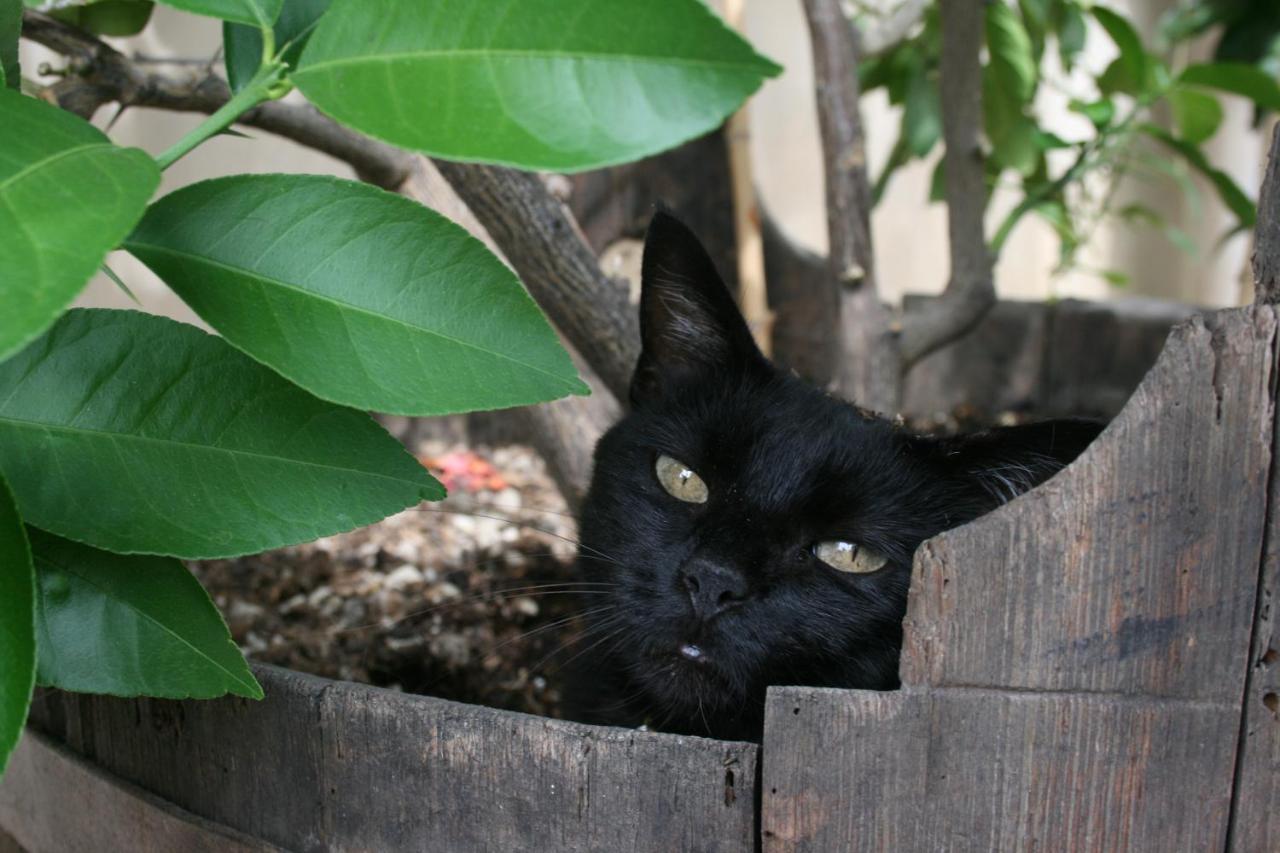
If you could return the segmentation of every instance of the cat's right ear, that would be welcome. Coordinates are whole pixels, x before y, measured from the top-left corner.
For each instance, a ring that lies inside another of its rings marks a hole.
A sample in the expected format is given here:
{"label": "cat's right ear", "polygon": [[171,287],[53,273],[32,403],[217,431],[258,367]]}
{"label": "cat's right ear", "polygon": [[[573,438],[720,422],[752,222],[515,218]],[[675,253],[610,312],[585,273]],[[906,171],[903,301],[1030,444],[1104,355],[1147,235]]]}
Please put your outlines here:
{"label": "cat's right ear", "polygon": [[677,385],[763,366],[766,362],[709,255],[693,232],[675,217],[661,211],[653,216],[646,235],[642,265],[640,320],[642,352],[632,380],[630,394],[633,405],[660,397],[666,390]]}

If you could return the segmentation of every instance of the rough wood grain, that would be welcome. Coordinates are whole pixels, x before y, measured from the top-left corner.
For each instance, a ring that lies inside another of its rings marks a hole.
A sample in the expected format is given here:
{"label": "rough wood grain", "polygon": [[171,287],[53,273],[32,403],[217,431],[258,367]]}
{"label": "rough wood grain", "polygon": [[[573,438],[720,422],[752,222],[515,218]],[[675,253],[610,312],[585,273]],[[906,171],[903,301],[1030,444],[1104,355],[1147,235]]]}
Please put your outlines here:
{"label": "rough wood grain", "polygon": [[1236,711],[1230,704],[1101,695],[916,688],[884,694],[785,687],[771,691],[765,737],[762,828],[765,851],[996,851],[1221,850],[1226,835]]}
{"label": "rough wood grain", "polygon": [[[1226,844],[1262,543],[1273,435],[1277,315],[1266,307],[1228,311],[1183,324],[1120,416],[1084,455],[1055,479],[980,520],[929,541],[916,556],[902,664],[904,690],[887,695],[784,687],[769,693],[763,751],[762,826],[766,850],[1210,850]],[[1245,814],[1272,807],[1275,763],[1270,739],[1257,743],[1258,801],[1236,803],[1237,849],[1272,849],[1269,823],[1246,837]]]}
{"label": "rough wood grain", "polygon": [[901,670],[904,681],[911,684],[996,686],[1029,689],[1109,691],[1217,700],[1242,693],[1261,546],[1273,416],[1272,377],[1276,314],[1269,308],[1224,311],[1177,327],[1159,361],[1121,414],[1083,456],[1048,483],[974,523],[928,541],[916,555]]}
{"label": "rough wood grain", "polygon": [[134,853],[265,853],[279,849],[191,814],[107,774],[30,730],[16,749],[0,787],[0,839],[8,833],[19,849],[34,853],[108,853],[119,850]]}
{"label": "rough wood grain", "polygon": [[1280,446],[1280,421],[1273,434],[1273,454],[1268,493],[1268,513],[1263,556],[1257,591],[1241,721],[1229,850],[1240,852],[1280,849],[1280,627],[1277,623],[1276,595],[1280,593],[1280,477],[1280,462],[1274,454]]}
{"label": "rough wood grain", "polygon": [[199,702],[136,700],[48,693],[33,710],[34,719],[102,768],[194,813],[292,850],[573,851],[612,850],[750,850],[755,840],[756,746],[585,726],[321,679],[268,667],[257,668],[268,698],[261,705],[236,699]]}
{"label": "rough wood grain", "polygon": [[1273,133],[1267,168],[1259,196],[1257,220],[1254,234],[1255,245],[1252,261],[1256,303],[1280,304],[1280,125],[1276,125]]}
{"label": "rough wood grain", "polygon": [[[1065,300],[1054,304],[1010,301],[999,301],[968,336],[918,362],[906,375],[902,411],[909,416],[946,412],[965,405],[989,416],[1008,410],[1033,412],[1038,416],[1092,416],[1110,418],[1116,416],[1159,356],[1172,326],[1195,313],[1189,306],[1149,299],[1129,299],[1099,304]],[[938,299],[931,296],[908,296],[903,307],[909,314]]]}

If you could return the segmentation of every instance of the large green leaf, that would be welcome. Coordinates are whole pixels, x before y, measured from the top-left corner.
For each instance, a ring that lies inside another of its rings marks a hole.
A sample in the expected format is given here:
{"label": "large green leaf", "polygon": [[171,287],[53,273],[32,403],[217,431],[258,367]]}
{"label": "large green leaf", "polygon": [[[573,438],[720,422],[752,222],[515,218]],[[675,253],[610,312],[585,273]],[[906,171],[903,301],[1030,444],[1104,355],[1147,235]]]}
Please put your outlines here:
{"label": "large green leaf", "polygon": [[1188,66],[1178,77],[1179,82],[1204,86],[1243,96],[1255,102],[1260,107],[1271,110],[1280,110],[1280,86],[1275,79],[1260,68],[1238,63],[1207,63]]}
{"label": "large green leaf", "polygon": [[210,180],[180,190],[155,203],[124,245],[168,283],[196,312],[238,347],[320,397],[354,407],[407,415],[430,415],[529,404],[587,391],[551,328],[512,272],[464,229],[418,203],[367,185],[317,175],[244,176]]}
{"label": "large green leaf", "polygon": [[190,326],[132,311],[74,310],[65,315],[46,335],[0,366],[0,461],[26,522],[60,535],[120,553],[148,553],[200,558],[246,554],[358,527],[415,504],[443,496],[443,490],[410,455],[367,415],[317,400],[216,338]]}
{"label": "large green leaf", "polygon": [[7,86],[15,90],[19,89],[21,80],[18,51],[18,42],[20,37],[23,5],[21,0],[0,0],[0,87]]}
{"label": "large green leaf", "polygon": [[[295,67],[313,29],[333,0],[285,0],[273,29],[277,51],[286,48],[281,56],[290,68]],[[229,82],[234,92],[246,86],[262,62],[263,42],[261,30],[256,27],[229,22],[223,25],[225,64]]]}
{"label": "large green leaf", "polygon": [[912,77],[906,96],[902,122],[902,135],[912,156],[925,157],[942,136],[942,122],[940,100],[937,84],[931,80],[923,68],[917,67],[916,72]]}
{"label": "large green leaf", "polygon": [[30,550],[14,500],[2,476],[0,476],[0,775],[2,775],[9,756],[21,734],[34,684],[36,652],[34,617],[34,578]]}
{"label": "large green leaf", "polygon": [[182,10],[202,15],[255,26],[269,26],[278,18],[283,0],[160,0],[166,4]]}
{"label": "large green leaf", "polygon": [[114,147],[103,134],[79,118],[43,102],[0,87],[0,359],[4,359],[40,333],[59,315],[93,275],[110,249],[114,248],[136,223],[161,176],[155,162],[141,150]]}
{"label": "large green leaf", "polygon": [[335,0],[311,39],[293,80],[320,109],[342,122],[388,142],[447,158],[501,163],[537,169],[578,170],[631,160],[664,150],[714,128],[779,67],[757,54],[698,0],[636,3],[632,0],[439,0],[428,3],[390,0]]}
{"label": "large green leaf", "polygon": [[39,684],[69,690],[127,696],[143,695],[167,698],[211,698],[230,693],[256,699],[262,698],[262,690],[233,641],[223,619],[203,588],[177,560],[164,557],[112,554],[31,528],[30,534],[38,585],[36,602]]}

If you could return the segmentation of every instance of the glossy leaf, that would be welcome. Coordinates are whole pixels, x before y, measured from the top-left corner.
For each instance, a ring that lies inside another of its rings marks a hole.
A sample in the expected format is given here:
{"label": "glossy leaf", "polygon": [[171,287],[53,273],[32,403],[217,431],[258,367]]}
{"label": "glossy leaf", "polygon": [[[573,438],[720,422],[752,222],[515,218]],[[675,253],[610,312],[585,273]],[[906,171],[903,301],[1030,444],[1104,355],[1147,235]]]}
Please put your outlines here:
{"label": "glossy leaf", "polygon": [[21,78],[18,51],[18,42],[20,37],[23,5],[21,0],[0,0],[0,88],[5,86],[16,90],[20,88]]}
{"label": "glossy leaf", "polygon": [[1087,37],[1087,28],[1083,14],[1074,3],[1063,3],[1058,31],[1058,44],[1059,56],[1063,66],[1068,71],[1072,71],[1076,59],[1084,49]]}
{"label": "glossy leaf", "polygon": [[140,217],[161,176],[155,162],[141,150],[115,147],[103,134],[79,118],[43,102],[0,87],[0,236],[0,360],[10,355],[49,326],[90,279],[109,250],[114,248]]}
{"label": "glossy leaf", "polygon": [[1261,69],[1253,66],[1235,63],[1195,64],[1186,68],[1178,77],[1179,82],[1203,86],[1246,97],[1262,108],[1280,111],[1280,86],[1274,78]]}
{"label": "glossy leaf", "polygon": [[1031,40],[1022,22],[1012,8],[1000,1],[986,4],[985,18],[987,45],[990,56],[991,68],[1002,88],[1019,103],[1025,103],[1030,100],[1036,89],[1037,67]]}
{"label": "glossy leaf", "polygon": [[283,0],[159,0],[166,4],[188,12],[249,25],[267,27],[272,25],[279,15]]}
{"label": "glossy leaf", "polygon": [[548,323],[510,270],[464,229],[420,204],[364,184],[320,176],[272,175],[220,178],[184,188],[154,204],[125,245],[230,342],[319,397],[359,408],[408,415],[429,415],[523,405],[588,391]]}
{"label": "glossy leaf", "polygon": [[[280,50],[286,48],[281,56],[290,68],[296,67],[299,58],[321,16],[326,12],[332,0],[285,0],[273,28],[276,48]],[[223,31],[225,66],[232,91],[238,91],[249,82],[261,63],[263,48],[262,34],[259,28],[235,23],[225,23]]]}
{"label": "glossy leaf", "polygon": [[1214,135],[1223,119],[1223,110],[1217,98],[1204,92],[1184,86],[1175,86],[1166,94],[1171,107],[1174,120],[1178,128],[1180,136],[1193,145],[1199,145]]}
{"label": "glossy leaf", "polygon": [[4,479],[0,475],[0,775],[2,775],[9,756],[21,736],[34,684],[36,653],[34,595],[35,584],[30,550],[16,505]]}
{"label": "glossy leaf", "polygon": [[445,158],[501,163],[536,169],[579,170],[632,160],[661,151],[713,129],[779,68],[759,55],[698,0],[675,0],[638,4],[630,0],[436,0],[430,3],[389,0],[336,0],[313,35],[293,80],[315,105],[339,121],[391,143]]}
{"label": "glossy leaf", "polygon": [[317,400],[211,335],[189,326],[138,312],[77,309],[68,313],[43,337],[0,366],[0,461],[26,521],[47,531],[119,553],[154,553],[195,559],[245,554],[308,540],[370,523],[419,502],[443,497],[443,490],[415,460],[367,415]]}
{"label": "glossy leaf", "polygon": [[34,529],[29,529],[37,576],[38,683],[67,690],[126,696],[144,695],[165,698],[214,698],[228,693],[261,700],[263,693],[209,596],[183,565],[173,558],[137,555],[122,557]]}

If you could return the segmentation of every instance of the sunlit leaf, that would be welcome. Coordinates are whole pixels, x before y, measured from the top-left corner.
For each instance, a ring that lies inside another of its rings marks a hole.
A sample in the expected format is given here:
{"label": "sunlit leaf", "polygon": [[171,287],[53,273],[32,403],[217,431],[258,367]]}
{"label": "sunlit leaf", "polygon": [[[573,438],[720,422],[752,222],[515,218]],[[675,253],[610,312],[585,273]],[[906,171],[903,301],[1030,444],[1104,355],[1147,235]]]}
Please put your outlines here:
{"label": "sunlit leaf", "polygon": [[391,0],[334,0],[305,50],[294,80],[311,101],[338,121],[394,144],[446,158],[501,163],[536,169],[578,170],[631,160],[664,150],[713,129],[779,68],[759,55],[698,0],[675,0],[638,4],[630,0],[440,0],[426,3]]}
{"label": "sunlit leaf", "polygon": [[1036,90],[1037,66],[1029,36],[1021,21],[1011,7],[1002,2],[986,3],[986,39],[992,69],[1001,87],[1020,103],[1027,103]]}
{"label": "sunlit leaf", "polygon": [[29,532],[37,577],[38,682],[44,685],[68,690],[126,696],[142,695],[174,699],[219,697],[228,693],[261,700],[263,692],[233,640],[222,617],[202,587],[182,564],[173,558],[138,555],[123,556],[102,551],[31,528]]}
{"label": "sunlit leaf", "polygon": [[444,492],[413,457],[366,414],[319,401],[212,335],[188,325],[137,312],[78,309],[65,314],[46,335],[0,366],[0,462],[26,521],[47,531],[116,552],[166,554],[192,559],[240,555],[304,541],[365,525],[424,500],[440,499]]}

